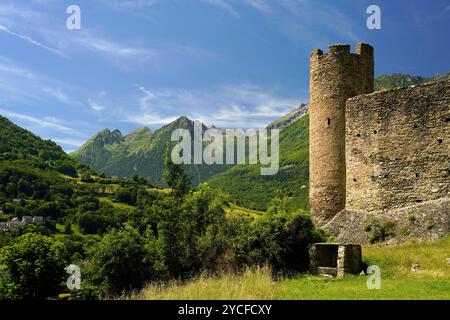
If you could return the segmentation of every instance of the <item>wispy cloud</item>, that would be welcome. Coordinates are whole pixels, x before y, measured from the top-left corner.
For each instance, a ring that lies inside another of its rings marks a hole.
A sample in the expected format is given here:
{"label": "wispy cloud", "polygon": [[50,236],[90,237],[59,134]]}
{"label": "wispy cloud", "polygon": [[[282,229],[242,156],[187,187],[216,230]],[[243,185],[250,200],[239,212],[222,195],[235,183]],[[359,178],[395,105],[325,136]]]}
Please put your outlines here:
{"label": "wispy cloud", "polygon": [[361,28],[354,25],[354,19],[335,7],[330,6],[320,1],[290,0],[280,0],[279,6],[284,9],[288,16],[279,26],[281,32],[287,36],[294,43],[311,47],[319,47],[336,42],[336,39],[355,42],[361,40],[358,35]]}
{"label": "wispy cloud", "polygon": [[[71,59],[77,55],[89,53],[93,54],[123,70],[128,71],[134,69],[139,69],[145,66],[152,66],[156,68],[164,67],[165,64],[174,65],[174,61],[185,61],[186,57],[195,59],[214,56],[204,49],[189,45],[160,40],[159,43],[147,44],[145,39],[139,38],[132,38],[125,40],[118,40],[97,28],[90,26],[83,26],[81,30],[74,32],[61,28],[61,22],[53,17],[30,8],[10,3],[6,5],[0,4],[0,30],[6,33],[19,38],[42,49]],[[138,9],[151,6],[157,2],[150,0],[130,1],[118,1],[106,0],[102,2],[117,8],[131,9]],[[32,34],[33,38],[27,35]]]}
{"label": "wispy cloud", "polygon": [[[58,144],[75,147],[79,147],[83,145],[85,142],[85,140],[76,139],[66,138],[49,138]],[[66,151],[69,152],[71,151]]]}
{"label": "wispy cloud", "polygon": [[267,1],[265,0],[242,0],[244,3],[263,13],[267,14],[271,13],[271,8]]}
{"label": "wispy cloud", "polygon": [[153,6],[154,5],[160,1],[156,0],[96,0],[99,2],[116,9],[136,9]]}
{"label": "wispy cloud", "polygon": [[[89,31],[85,31],[70,39],[70,43],[79,49],[86,49],[96,54],[107,58],[119,67],[126,69],[136,66],[141,66],[150,63],[157,64],[162,56],[161,50],[157,48],[128,45],[111,40],[105,38],[97,35],[92,35]],[[64,43],[63,46],[70,46],[70,44]]]}
{"label": "wispy cloud", "polygon": [[26,78],[29,79],[34,79],[35,77],[34,73],[31,71],[16,65],[14,61],[5,57],[0,57],[0,74],[8,74],[13,76]]}
{"label": "wispy cloud", "polygon": [[238,18],[241,16],[237,8],[239,6],[245,5],[250,7],[262,13],[266,14],[270,14],[272,11],[268,1],[264,0],[202,0],[203,2],[213,6],[215,6],[224,10],[235,17]]}
{"label": "wispy cloud", "polygon": [[18,100],[24,102],[41,102],[56,101],[66,105],[73,104],[77,104],[77,102],[70,98],[67,92],[69,86],[58,80],[51,79],[45,76],[20,65],[15,60],[0,56],[0,93],[4,93],[3,99],[14,100]]}
{"label": "wispy cloud", "polygon": [[89,99],[88,102],[91,109],[97,112],[103,111],[105,108],[104,106],[99,104],[99,103],[96,102],[91,99]]}
{"label": "wispy cloud", "polygon": [[2,31],[12,36],[16,37],[29,43],[36,46],[46,50],[50,52],[60,56],[65,57],[65,54],[58,50],[50,47],[40,42],[35,40],[28,36],[20,34],[10,30],[6,27],[0,24],[0,31]]}
{"label": "wispy cloud", "polygon": [[74,133],[77,131],[60,123],[63,122],[54,118],[36,118],[36,117],[12,111],[6,109],[0,108],[0,113],[5,116],[12,119],[23,121],[30,124],[44,128],[48,128],[51,129],[56,130],[63,133]]}
{"label": "wispy cloud", "polygon": [[206,3],[220,8],[226,11],[230,14],[237,18],[241,16],[240,15],[233,7],[230,3],[226,2],[226,0],[201,0]]}
{"label": "wispy cloud", "polygon": [[283,97],[271,90],[246,83],[244,84],[223,86],[207,91],[185,90],[149,90],[142,86],[138,87],[142,95],[139,99],[139,110],[120,115],[125,121],[141,125],[161,125],[169,123],[182,115],[201,121],[209,126],[214,125],[219,127],[240,128],[262,128],[266,126],[272,121],[295,109],[302,101],[296,98]]}

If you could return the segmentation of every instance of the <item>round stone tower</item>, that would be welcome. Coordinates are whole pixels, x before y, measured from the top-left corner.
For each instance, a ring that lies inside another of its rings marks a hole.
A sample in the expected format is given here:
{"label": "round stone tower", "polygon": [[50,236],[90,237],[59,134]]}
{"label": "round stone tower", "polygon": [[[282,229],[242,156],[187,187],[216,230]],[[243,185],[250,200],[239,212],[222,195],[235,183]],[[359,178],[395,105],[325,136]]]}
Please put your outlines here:
{"label": "round stone tower", "polygon": [[319,48],[312,52],[310,64],[310,209],[316,223],[322,225],[329,221],[336,214],[345,207],[346,189],[345,136],[345,107],[347,99],[359,95],[373,92],[374,78],[374,60],[373,47],[367,44],[359,43],[355,54],[350,53],[350,45],[333,45],[329,47],[329,53],[325,54]]}

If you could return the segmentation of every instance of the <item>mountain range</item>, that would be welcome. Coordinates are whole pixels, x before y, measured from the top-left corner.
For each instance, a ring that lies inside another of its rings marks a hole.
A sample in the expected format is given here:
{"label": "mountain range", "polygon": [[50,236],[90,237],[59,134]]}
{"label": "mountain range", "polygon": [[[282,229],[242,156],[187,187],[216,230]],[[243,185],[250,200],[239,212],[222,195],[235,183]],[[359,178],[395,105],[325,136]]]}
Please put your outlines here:
{"label": "mountain range", "polygon": [[[186,165],[186,172],[191,176],[194,185],[206,181],[211,185],[230,194],[236,202],[249,208],[263,210],[267,208],[271,200],[278,194],[287,197],[289,206],[303,208],[307,208],[308,196],[308,159],[309,155],[308,150],[309,121],[307,104],[301,104],[299,107],[268,125],[268,129],[280,129],[280,169],[277,175],[271,176],[260,176],[260,165]],[[194,122],[186,117],[182,117],[154,132],[147,128],[140,128],[125,136],[119,130],[111,131],[106,129],[98,133],[90,139],[78,150],[72,154],[83,163],[87,164],[99,172],[110,176],[129,177],[135,174],[148,178],[151,183],[157,186],[165,186],[162,178],[164,147],[169,143],[172,130],[179,128],[188,129],[192,134]],[[436,77],[423,77],[400,74],[384,75],[375,79],[375,91],[410,85],[414,85],[450,77],[450,72]]]}
{"label": "mountain range", "polygon": [[[166,185],[162,177],[163,171],[164,156],[166,145],[172,148],[176,143],[171,141],[172,132],[176,129],[185,129],[189,131],[192,137],[194,130],[194,121],[183,116],[154,132],[146,127],[138,129],[125,136],[118,130],[110,131],[109,129],[105,129],[92,137],[78,150],[72,153],[79,161],[88,165],[95,170],[108,176],[129,177],[136,175],[147,178],[151,184],[161,187]],[[185,165],[186,172],[191,178],[194,185],[207,181],[212,175],[228,169],[230,165]],[[208,128],[202,125],[203,132]]]}

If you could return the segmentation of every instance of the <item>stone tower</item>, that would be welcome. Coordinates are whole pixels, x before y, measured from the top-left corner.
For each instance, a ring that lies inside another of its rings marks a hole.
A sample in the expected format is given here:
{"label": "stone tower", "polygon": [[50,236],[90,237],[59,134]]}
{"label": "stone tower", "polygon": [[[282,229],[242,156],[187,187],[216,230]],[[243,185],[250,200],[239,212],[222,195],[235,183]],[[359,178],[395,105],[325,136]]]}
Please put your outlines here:
{"label": "stone tower", "polygon": [[355,54],[350,53],[350,45],[332,45],[329,49],[329,53],[325,54],[319,48],[312,52],[310,64],[310,209],[316,223],[323,225],[341,210],[345,208],[346,194],[345,130],[346,125],[345,116],[345,107],[347,99],[359,95],[373,92],[374,78],[374,60],[373,47],[367,44],[359,43]]}

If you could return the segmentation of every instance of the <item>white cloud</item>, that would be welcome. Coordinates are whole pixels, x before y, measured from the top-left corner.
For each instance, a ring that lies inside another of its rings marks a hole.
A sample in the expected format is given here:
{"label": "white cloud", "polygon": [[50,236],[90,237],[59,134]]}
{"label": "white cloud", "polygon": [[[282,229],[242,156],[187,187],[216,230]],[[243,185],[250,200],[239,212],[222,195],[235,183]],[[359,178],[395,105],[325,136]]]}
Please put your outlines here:
{"label": "white cloud", "polygon": [[289,16],[279,26],[281,32],[287,36],[294,43],[311,47],[322,47],[337,41],[348,41],[357,42],[361,40],[359,37],[359,27],[355,25],[353,17],[349,16],[342,11],[336,8],[318,1],[292,0],[280,0],[279,4]]}
{"label": "white cloud", "polygon": [[201,0],[210,5],[218,7],[226,11],[230,14],[237,18],[241,17],[239,13],[235,8],[237,5],[244,4],[253,8],[265,14],[271,13],[271,8],[266,0]]}
{"label": "white cloud", "polygon": [[[78,147],[82,146],[85,142],[84,140],[81,140],[69,138],[49,138],[58,144],[67,145],[67,146]],[[67,152],[69,153],[72,152],[68,150]],[[73,149],[72,151],[74,151]]]}
{"label": "white cloud", "polygon": [[137,115],[128,115],[125,120],[125,121],[143,126],[161,126],[169,123],[177,119],[179,117],[164,117],[157,114],[139,114]]}
{"label": "white cloud", "polygon": [[97,0],[100,2],[106,5],[115,9],[136,9],[153,6],[154,5],[160,1],[157,0]]}
{"label": "white cloud", "polygon": [[3,93],[3,100],[6,101],[10,100],[26,102],[30,100],[40,102],[57,101],[66,105],[70,105],[77,104],[77,102],[71,99],[67,92],[75,89],[58,80],[51,79],[43,75],[38,73],[24,67],[13,60],[5,57],[0,56],[0,93]]}
{"label": "white cloud", "polygon": [[12,36],[16,37],[25,41],[33,45],[37,46],[46,50],[52,53],[56,54],[60,56],[65,57],[65,55],[60,51],[43,44],[40,42],[35,40],[30,37],[25,35],[19,34],[10,30],[6,27],[0,24],[0,31],[2,31]]}
{"label": "white cloud", "polygon": [[226,128],[262,128],[266,126],[272,121],[286,114],[299,106],[302,101],[296,98],[283,97],[272,91],[249,84],[221,86],[212,90],[149,90],[142,86],[137,87],[142,94],[138,100],[139,110],[132,112],[128,111],[120,115],[125,121],[142,125],[161,125],[166,124],[183,115],[195,120],[199,120],[209,126],[213,125]]}
{"label": "white cloud", "polygon": [[62,89],[58,88],[49,87],[45,86],[41,86],[40,88],[43,92],[56,99],[63,103],[68,104],[71,102],[68,96],[64,93]]}
{"label": "white cloud", "polygon": [[[70,58],[79,54],[92,53],[121,69],[127,71],[150,65],[156,68],[162,68],[167,64],[171,66],[176,62],[183,61],[186,57],[195,58],[203,58],[213,56],[206,50],[187,45],[162,41],[157,44],[153,43],[150,45],[146,44],[146,40],[141,38],[132,38],[128,40],[117,40],[96,28],[84,26],[78,32],[73,32],[61,27],[61,21],[43,11],[32,10],[29,8],[11,4],[5,5],[0,4],[0,31],[6,32],[29,42],[39,47],[62,56]],[[109,0],[102,2],[115,6],[136,9],[150,6],[157,2],[148,0],[134,1],[113,1]],[[23,35],[32,34],[33,38]]]}
{"label": "white cloud", "polygon": [[31,71],[16,65],[13,60],[3,57],[0,56],[0,74],[5,73],[14,76],[26,78],[30,79],[34,79],[35,77],[34,73]]}
{"label": "white cloud", "polygon": [[232,15],[236,17],[240,17],[239,13],[236,11],[230,3],[226,2],[226,0],[202,0],[202,1],[211,5],[216,6],[226,11]]}
{"label": "white cloud", "polygon": [[263,13],[268,14],[271,12],[271,8],[269,4],[264,0],[240,0],[242,1],[248,5],[259,11]]}
{"label": "white cloud", "polygon": [[97,112],[103,111],[105,108],[105,107],[96,102],[91,99],[89,99],[88,102],[91,109]]}
{"label": "white cloud", "polygon": [[38,118],[31,116],[0,108],[0,113],[8,118],[10,118],[22,121],[44,128],[52,129],[60,132],[67,133],[74,133],[77,132],[73,129],[61,124],[62,122],[61,120],[57,120],[54,118]]}

